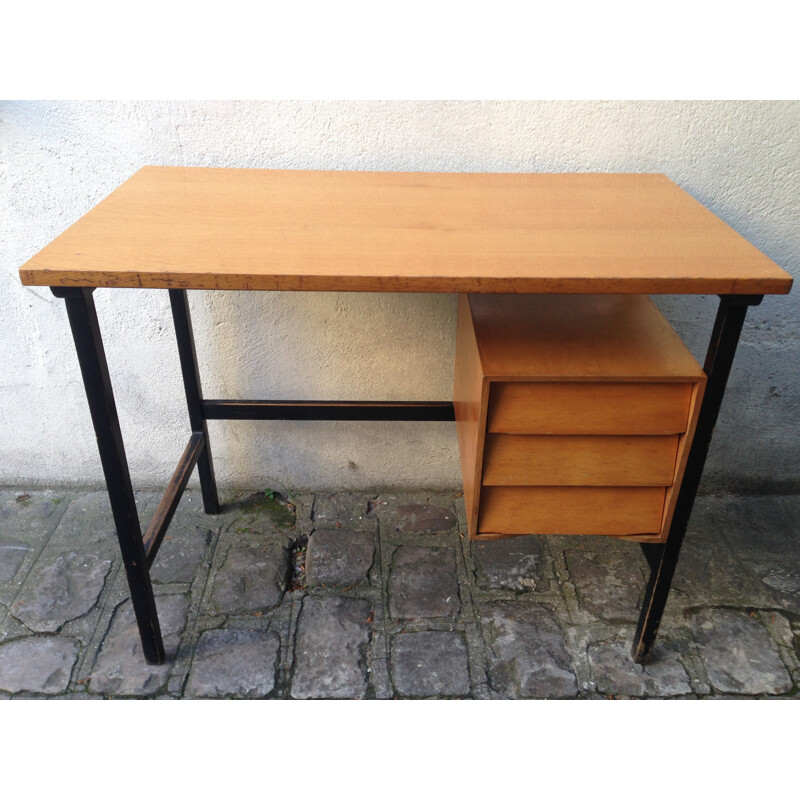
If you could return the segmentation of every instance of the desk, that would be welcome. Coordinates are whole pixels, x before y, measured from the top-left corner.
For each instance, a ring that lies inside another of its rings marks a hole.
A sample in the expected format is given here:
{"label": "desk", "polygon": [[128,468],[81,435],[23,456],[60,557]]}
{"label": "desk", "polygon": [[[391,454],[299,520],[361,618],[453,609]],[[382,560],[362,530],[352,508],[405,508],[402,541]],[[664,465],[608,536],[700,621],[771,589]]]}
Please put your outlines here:
{"label": "desk", "polygon": [[[788,293],[792,277],[664,176],[648,174],[464,174],[286,171],[145,167],[20,268],[22,284],[48,286],[65,301],[93,421],[116,528],[146,659],[161,664],[165,655],[148,572],[192,471],[197,464],[206,513],[217,513],[218,501],[207,424],[208,419],[366,419],[453,420],[453,402],[278,402],[203,398],[187,297],[189,289],[544,294],[719,294],[720,302],[704,366],[707,384],[666,543],[641,545],[652,570],[633,645],[633,659],[643,664],[650,657],[748,306],[758,304],[765,293]],[[169,291],[192,434],[146,533],[141,532],[92,292],[99,287],[163,288]]]}

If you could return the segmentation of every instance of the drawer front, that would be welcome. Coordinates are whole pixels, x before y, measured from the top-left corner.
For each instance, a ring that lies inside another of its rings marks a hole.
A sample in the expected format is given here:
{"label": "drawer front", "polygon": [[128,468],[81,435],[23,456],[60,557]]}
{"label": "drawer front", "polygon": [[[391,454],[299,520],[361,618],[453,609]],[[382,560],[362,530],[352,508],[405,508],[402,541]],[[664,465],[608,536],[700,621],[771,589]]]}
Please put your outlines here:
{"label": "drawer front", "polygon": [[482,484],[497,486],[670,486],[673,482],[679,438],[677,435],[667,436],[585,436],[488,434],[486,441]]}
{"label": "drawer front", "polygon": [[488,414],[488,432],[493,433],[526,434],[582,434],[663,435],[683,433],[687,430],[689,410],[693,384],[687,383],[497,382],[491,385]]}
{"label": "drawer front", "polygon": [[481,505],[478,524],[478,533],[505,534],[586,534],[611,535],[660,534],[666,491],[664,487],[516,487],[485,487],[481,490]]}

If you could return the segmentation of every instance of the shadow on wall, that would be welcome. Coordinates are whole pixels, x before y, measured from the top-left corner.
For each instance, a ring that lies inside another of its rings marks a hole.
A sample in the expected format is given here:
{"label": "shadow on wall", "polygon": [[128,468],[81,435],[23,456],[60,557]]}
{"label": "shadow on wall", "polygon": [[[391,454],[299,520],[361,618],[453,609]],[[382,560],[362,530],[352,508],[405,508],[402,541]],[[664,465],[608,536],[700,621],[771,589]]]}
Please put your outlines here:
{"label": "shadow on wall", "polygon": [[[452,393],[456,297],[449,294],[227,292],[189,292],[204,393],[207,398],[293,400],[450,400]],[[396,486],[459,486],[461,478],[453,423],[372,422],[211,421],[211,442],[221,485],[251,486],[276,485],[292,488],[370,488]]]}
{"label": "shadow on wall", "polygon": [[[300,400],[440,400],[452,397],[456,295],[445,294],[211,292],[189,292],[205,397]],[[221,486],[253,487],[274,486],[295,489],[369,489],[402,486],[460,487],[461,475],[453,423],[371,422],[214,421],[210,423],[211,442]],[[788,351],[764,347],[758,334],[765,321],[776,318],[769,296],[761,306],[750,309],[705,470],[701,491],[800,492],[800,436],[800,401],[787,366]],[[702,297],[655,297],[658,306],[702,365],[718,301],[716,296]]]}
{"label": "shadow on wall", "polygon": [[[793,494],[800,492],[800,434],[800,394],[793,356],[797,343],[789,326],[792,316],[785,307],[793,302],[793,297],[767,295],[761,304],[749,308],[718,419],[700,489],[700,493]],[[700,364],[704,363],[719,299],[715,296],[664,296],[652,298]],[[765,329],[773,338],[777,333],[780,346],[766,345]]]}

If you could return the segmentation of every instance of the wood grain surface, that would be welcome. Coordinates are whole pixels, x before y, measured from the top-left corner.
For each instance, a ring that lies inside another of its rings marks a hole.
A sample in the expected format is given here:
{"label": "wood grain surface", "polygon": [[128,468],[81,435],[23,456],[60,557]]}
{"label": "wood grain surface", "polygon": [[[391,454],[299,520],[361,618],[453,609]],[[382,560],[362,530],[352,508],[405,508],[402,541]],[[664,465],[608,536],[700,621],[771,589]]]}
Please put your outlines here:
{"label": "wood grain surface", "polygon": [[389,173],[164,167],[144,167],[20,268],[21,283],[29,285],[255,290],[555,293],[787,293],[793,280],[787,273],[665,176],[654,174]]}

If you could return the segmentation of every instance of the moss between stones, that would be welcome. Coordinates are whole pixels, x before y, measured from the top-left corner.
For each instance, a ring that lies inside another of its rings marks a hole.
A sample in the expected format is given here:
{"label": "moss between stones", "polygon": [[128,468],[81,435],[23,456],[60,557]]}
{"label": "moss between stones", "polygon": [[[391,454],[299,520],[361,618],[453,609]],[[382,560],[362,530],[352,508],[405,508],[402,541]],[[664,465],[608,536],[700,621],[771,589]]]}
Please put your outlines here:
{"label": "moss between stones", "polygon": [[294,528],[296,519],[295,505],[275,491],[267,490],[266,492],[258,492],[239,500],[234,504],[241,515],[237,517],[234,528],[238,532],[268,532],[273,531],[283,532]]}

